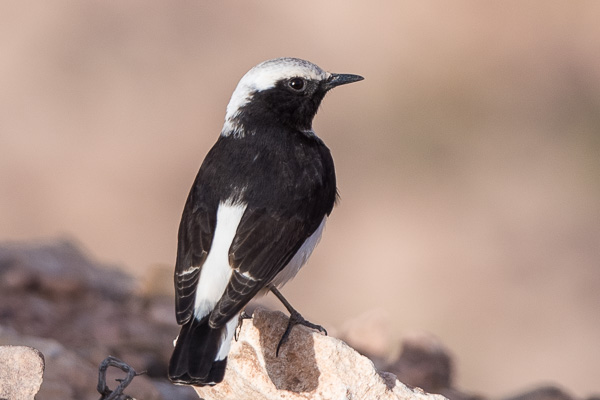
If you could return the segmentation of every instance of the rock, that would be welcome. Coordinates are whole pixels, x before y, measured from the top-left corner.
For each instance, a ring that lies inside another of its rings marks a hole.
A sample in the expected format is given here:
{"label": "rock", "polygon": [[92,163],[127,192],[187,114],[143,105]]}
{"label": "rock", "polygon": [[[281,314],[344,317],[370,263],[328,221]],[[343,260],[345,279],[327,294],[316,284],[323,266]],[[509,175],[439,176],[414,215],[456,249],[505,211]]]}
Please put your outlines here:
{"label": "rock", "polygon": [[543,386],[533,389],[521,394],[511,397],[510,397],[505,400],[572,400],[575,398],[561,389],[555,386],[547,385],[549,386]]}
{"label": "rock", "polygon": [[[81,399],[98,398],[99,394],[96,390],[98,379],[98,365],[94,364],[68,349],[55,340],[18,335],[12,330],[0,327],[0,344],[9,343],[27,344],[38,349],[40,354],[44,354],[44,359],[47,367],[45,371],[43,385],[37,387],[39,391],[38,398],[44,399],[77,400]],[[157,389],[147,376],[136,376],[126,390],[126,394],[139,399],[148,400],[159,400],[163,398]],[[117,386],[115,379],[124,377],[120,370],[110,368],[107,374],[107,383],[111,389]],[[1,348],[9,347],[30,348],[22,346],[2,346]],[[0,361],[3,366],[5,361]],[[12,400],[14,397],[6,397]],[[0,395],[0,399],[5,398]]]}
{"label": "rock", "polygon": [[[37,348],[44,354],[46,361],[44,381],[37,397],[46,400],[59,400],[100,398],[96,390],[99,363],[111,354],[145,375],[137,376],[125,390],[125,394],[145,400],[198,398],[192,388],[173,385],[166,380],[167,365],[172,349],[172,342],[179,330],[175,320],[173,296],[151,294],[141,295],[137,284],[132,278],[108,265],[97,263],[74,243],[62,240],[40,242],[0,243],[0,345],[25,345]],[[107,383],[111,389],[118,372],[110,368]],[[166,279],[159,274],[156,279]]]}
{"label": "rock", "polygon": [[275,357],[275,349],[287,325],[288,318],[280,312],[272,312],[256,309],[252,320],[245,320],[240,335],[240,339],[232,344],[224,382],[212,387],[201,387],[195,388],[200,397],[212,400],[247,399],[265,400],[276,399],[296,400],[319,399],[345,399],[360,400],[375,399],[384,400],[398,399],[443,400],[443,396],[427,394],[419,389],[411,389],[396,379],[393,374],[377,371],[369,359],[361,355],[340,340],[320,334],[303,326],[294,327],[287,343],[282,346],[279,357]]}
{"label": "rock", "polygon": [[[95,365],[111,354],[120,358],[141,370],[157,370],[151,366],[158,362],[166,372],[166,365],[171,350],[167,344],[172,342],[178,331],[172,311],[171,322],[163,315],[161,321],[152,320],[149,316],[149,306],[159,310],[174,309],[172,298],[158,301],[136,297],[134,280],[123,273],[96,263],[73,243],[62,241],[53,242],[0,244],[0,324],[15,329],[19,334],[55,339]],[[124,357],[133,353],[139,355],[138,360],[130,360]]]}
{"label": "rock", "polygon": [[42,383],[45,363],[43,355],[37,350],[33,348],[24,346],[14,346],[0,346],[0,399],[21,400],[33,400],[35,396],[38,392]]}
{"label": "rock", "polygon": [[[192,387],[188,386],[179,385],[175,385],[166,379],[162,380],[154,380],[154,384],[161,394],[163,399],[168,400],[174,399],[179,400],[198,400],[198,396],[195,392]],[[144,398],[139,400],[145,400]]]}
{"label": "rock", "polygon": [[4,285],[14,289],[32,289],[41,292],[50,297],[75,297],[91,289],[111,298],[122,298],[128,296],[134,288],[134,280],[111,265],[100,265],[92,260],[88,255],[73,242],[65,240],[55,240],[53,241],[4,243],[0,245],[0,276],[5,281]]}
{"label": "rock", "polygon": [[450,400],[482,400],[487,399],[483,395],[475,394],[452,388],[444,388],[438,392],[445,397]]}
{"label": "rock", "polygon": [[475,394],[467,393],[455,388],[453,380],[454,371],[453,360],[450,352],[444,345],[438,337],[428,333],[414,333],[404,338],[400,355],[397,360],[386,367],[386,369],[397,375],[399,380],[413,387],[419,387],[430,393],[440,394],[451,400],[481,400],[481,396]]}
{"label": "rock", "polygon": [[392,364],[385,368],[395,374],[404,382],[412,386],[417,386],[427,391],[438,393],[442,389],[448,388],[452,387],[453,363],[449,352],[438,338],[430,334],[424,333],[415,333],[404,338],[400,357]]}

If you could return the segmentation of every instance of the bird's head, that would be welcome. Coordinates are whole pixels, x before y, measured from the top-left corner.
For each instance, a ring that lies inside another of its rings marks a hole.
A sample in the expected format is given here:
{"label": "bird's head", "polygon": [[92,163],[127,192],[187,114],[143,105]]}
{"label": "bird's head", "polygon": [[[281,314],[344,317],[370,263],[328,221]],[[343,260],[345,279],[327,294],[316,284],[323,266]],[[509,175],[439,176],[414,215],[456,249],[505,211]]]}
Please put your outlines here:
{"label": "bird's head", "polygon": [[266,61],[254,67],[243,76],[235,90],[228,105],[222,135],[243,136],[247,134],[253,134],[257,128],[284,127],[308,131],[312,129],[312,121],[325,94],[331,89],[337,86],[362,80],[362,76],[347,74],[340,74],[330,73],[307,61],[295,58],[280,58]]}

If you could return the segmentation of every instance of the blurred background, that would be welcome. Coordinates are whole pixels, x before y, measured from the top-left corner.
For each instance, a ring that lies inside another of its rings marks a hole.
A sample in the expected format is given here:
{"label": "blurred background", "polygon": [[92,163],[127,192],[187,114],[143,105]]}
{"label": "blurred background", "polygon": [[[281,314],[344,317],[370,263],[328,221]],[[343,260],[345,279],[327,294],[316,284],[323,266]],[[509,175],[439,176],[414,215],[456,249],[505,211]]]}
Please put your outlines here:
{"label": "blurred background", "polygon": [[583,397],[600,391],[600,23],[599,1],[410,2],[324,2],[66,1],[47,2],[4,1],[0,5],[0,241],[11,241],[63,237],[75,239],[99,260],[119,266],[153,288],[170,287],[179,218],[192,181],[204,157],[220,132],[227,102],[241,75],[264,59],[285,56],[303,57],[330,71],[364,75],[364,82],[337,89],[328,95],[315,122],[315,130],[331,148],[337,168],[341,200],[311,261],[283,293],[309,319],[335,331],[357,318],[375,318],[381,324],[380,347],[394,353],[402,335],[425,330],[439,336],[456,357],[458,386],[492,396],[506,395],[540,383],[556,383]]}

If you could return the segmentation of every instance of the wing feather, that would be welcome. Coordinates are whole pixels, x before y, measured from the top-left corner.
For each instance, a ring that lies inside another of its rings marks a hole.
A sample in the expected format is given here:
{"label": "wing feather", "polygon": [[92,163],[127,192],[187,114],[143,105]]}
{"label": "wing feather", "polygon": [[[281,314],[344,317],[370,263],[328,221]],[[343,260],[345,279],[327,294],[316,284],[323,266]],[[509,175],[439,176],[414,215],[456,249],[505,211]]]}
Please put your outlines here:
{"label": "wing feather", "polygon": [[317,228],[319,224],[306,225],[306,219],[302,218],[300,214],[286,216],[261,208],[252,208],[248,207],[241,221],[231,247],[229,256],[230,264],[234,270],[232,277],[223,295],[215,307],[210,319],[210,323],[212,327],[222,326],[244,308],[249,301],[262,289],[273,280],[276,275],[285,267],[305,241]]}
{"label": "wing feather", "polygon": [[184,324],[189,321],[194,313],[195,296],[200,275],[212,243],[212,238],[216,223],[216,207],[211,207],[211,203],[196,201],[194,193],[192,190],[185,206],[180,225],[178,237],[178,248],[174,279],[176,292],[176,316],[178,324]]}

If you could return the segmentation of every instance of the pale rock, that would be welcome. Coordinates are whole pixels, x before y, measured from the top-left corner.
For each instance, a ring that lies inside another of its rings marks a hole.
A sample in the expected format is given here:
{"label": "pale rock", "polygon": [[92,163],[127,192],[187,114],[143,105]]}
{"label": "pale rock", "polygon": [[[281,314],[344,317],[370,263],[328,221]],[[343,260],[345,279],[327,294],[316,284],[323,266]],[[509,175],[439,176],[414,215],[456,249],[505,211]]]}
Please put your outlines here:
{"label": "pale rock", "polygon": [[[0,349],[13,347],[26,348],[33,347],[43,355],[45,363],[44,381],[38,383],[36,394],[39,390],[37,398],[45,400],[67,400],[96,399],[100,396],[96,390],[98,379],[98,364],[94,364],[80,356],[75,352],[65,347],[56,340],[22,335],[0,325]],[[130,385],[126,388],[125,393],[135,398],[143,400],[162,400],[163,398],[148,377],[142,375],[134,378]],[[126,377],[123,372],[114,368],[109,368],[107,375],[107,384],[113,390],[119,383],[114,379]],[[0,389],[0,399],[16,400],[21,399],[33,399],[33,397],[17,397],[5,396]],[[0,370],[6,365],[11,365],[0,358]],[[19,346],[1,346],[8,343],[21,345]],[[0,382],[4,382],[1,377]]]}
{"label": "pale rock", "polygon": [[279,357],[275,356],[276,347],[287,325],[288,320],[285,314],[257,309],[254,313],[252,320],[245,320],[238,341],[232,343],[225,379],[222,383],[212,387],[208,386],[195,388],[199,396],[208,400],[252,399],[257,400],[306,400],[313,399],[342,400],[391,400],[395,399],[434,400],[444,400],[442,396],[428,394],[419,389],[411,389],[399,382],[393,374],[377,371],[370,360],[360,354],[340,340],[323,335],[303,326],[294,327],[287,342],[282,346]]}
{"label": "pale rock", "polygon": [[0,399],[15,400],[33,400],[35,396],[38,392],[42,383],[45,362],[43,355],[37,350],[33,348],[25,346],[0,346]]}

